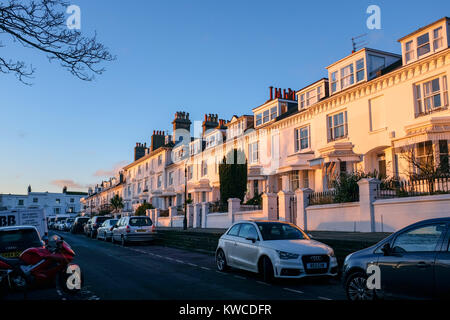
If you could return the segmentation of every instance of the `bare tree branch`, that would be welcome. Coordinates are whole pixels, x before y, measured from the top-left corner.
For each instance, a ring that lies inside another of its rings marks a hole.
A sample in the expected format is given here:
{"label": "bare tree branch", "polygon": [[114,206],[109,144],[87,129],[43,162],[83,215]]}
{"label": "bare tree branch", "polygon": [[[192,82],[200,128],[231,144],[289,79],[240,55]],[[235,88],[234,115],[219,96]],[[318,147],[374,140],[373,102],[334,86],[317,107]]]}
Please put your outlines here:
{"label": "bare tree branch", "polygon": [[[47,54],[49,61],[55,60],[60,62],[61,66],[80,79],[88,81],[92,80],[95,74],[102,74],[105,69],[97,65],[104,61],[112,61],[116,59],[103,44],[97,42],[95,34],[92,38],[83,37],[79,31],[67,29],[65,11],[69,4],[63,0],[47,0],[25,1],[9,0],[11,1],[0,1],[0,34],[10,35],[14,41],[19,43],[28,48],[32,48]],[[26,83],[25,79],[31,77],[35,70],[27,65],[22,61],[14,61],[0,57],[0,73],[14,73],[20,81]]]}

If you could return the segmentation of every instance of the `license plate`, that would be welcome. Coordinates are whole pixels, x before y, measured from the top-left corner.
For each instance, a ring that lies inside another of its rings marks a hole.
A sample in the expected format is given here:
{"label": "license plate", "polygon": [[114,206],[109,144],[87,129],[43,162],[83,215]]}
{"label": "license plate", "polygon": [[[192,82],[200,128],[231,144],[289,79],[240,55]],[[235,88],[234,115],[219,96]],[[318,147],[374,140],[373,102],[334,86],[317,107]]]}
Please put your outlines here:
{"label": "license plate", "polygon": [[138,229],[140,230],[136,230],[136,232],[145,232],[148,230],[142,229]]}
{"label": "license plate", "polygon": [[21,252],[20,251],[16,251],[14,252],[9,252],[1,253],[0,255],[5,258],[16,258],[20,256]]}
{"label": "license plate", "polygon": [[310,269],[323,269],[327,267],[327,263],[321,262],[323,263],[307,263],[307,268]]}

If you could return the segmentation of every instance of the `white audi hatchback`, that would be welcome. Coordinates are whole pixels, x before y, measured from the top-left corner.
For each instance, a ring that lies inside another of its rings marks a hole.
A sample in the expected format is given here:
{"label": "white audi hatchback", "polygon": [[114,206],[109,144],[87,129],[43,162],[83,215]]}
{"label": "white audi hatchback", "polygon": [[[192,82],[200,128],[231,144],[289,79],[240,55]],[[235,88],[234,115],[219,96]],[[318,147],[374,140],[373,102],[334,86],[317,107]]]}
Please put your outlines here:
{"label": "white audi hatchback", "polygon": [[338,272],[338,264],[332,248],[322,243],[311,239],[303,230],[292,224],[284,222],[256,220],[252,221],[242,221],[234,223],[220,239],[216,252],[216,263],[219,271],[225,271],[228,267],[232,267],[262,274],[265,281],[269,281],[273,278],[298,278],[318,276],[336,276]]}

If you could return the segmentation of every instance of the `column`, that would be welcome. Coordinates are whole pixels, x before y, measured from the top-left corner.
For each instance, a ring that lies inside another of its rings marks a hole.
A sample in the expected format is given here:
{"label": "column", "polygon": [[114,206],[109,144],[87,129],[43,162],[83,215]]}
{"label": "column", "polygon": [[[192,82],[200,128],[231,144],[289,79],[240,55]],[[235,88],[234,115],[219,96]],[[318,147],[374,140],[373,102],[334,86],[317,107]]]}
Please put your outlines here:
{"label": "column", "polygon": [[263,215],[269,220],[277,220],[277,195],[274,193],[263,193],[262,198],[262,203]]}
{"label": "column", "polygon": [[207,216],[209,209],[209,203],[205,202],[204,202],[202,203],[201,204],[201,227],[203,228],[207,228]]}
{"label": "column", "polygon": [[382,182],[374,178],[367,179],[365,178],[358,181],[359,191],[360,217],[359,226],[357,227],[357,231],[364,232],[375,232],[375,219],[373,203],[376,199],[378,185]]}
{"label": "column", "polygon": [[314,192],[313,191],[312,189],[308,188],[304,188],[300,189],[296,189],[295,193],[297,200],[297,218],[296,225],[306,231],[308,229],[307,220],[307,214],[306,207],[308,206],[309,202],[309,195]]}
{"label": "column", "polygon": [[279,216],[279,220],[282,221],[286,221],[296,223],[293,221],[291,221],[291,199],[294,195],[294,193],[289,191],[284,191],[282,190],[278,192],[278,200],[279,210],[278,208]]}
{"label": "column", "polygon": [[229,199],[228,200],[228,218],[230,225],[234,223],[234,214],[239,211],[240,211],[240,204],[241,200],[237,198],[231,198]]}

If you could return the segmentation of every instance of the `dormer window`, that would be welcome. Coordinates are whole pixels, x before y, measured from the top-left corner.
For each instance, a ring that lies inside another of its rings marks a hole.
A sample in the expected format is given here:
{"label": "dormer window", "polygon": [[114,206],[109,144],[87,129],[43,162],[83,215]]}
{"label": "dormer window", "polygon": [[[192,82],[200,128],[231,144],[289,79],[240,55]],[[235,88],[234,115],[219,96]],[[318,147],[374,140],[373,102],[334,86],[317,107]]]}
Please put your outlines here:
{"label": "dormer window", "polygon": [[427,33],[422,35],[417,38],[417,56],[419,57],[430,52],[429,34]]}
{"label": "dormer window", "polygon": [[448,47],[448,38],[450,22],[449,24],[449,18],[445,17],[428,25],[398,40],[402,44],[403,62],[405,64],[411,63]]}
{"label": "dormer window", "polygon": [[412,40],[405,43],[405,61],[407,64],[410,60],[414,59],[414,51],[413,46],[413,42]]}
{"label": "dormer window", "polygon": [[365,76],[364,59],[358,59],[356,63],[356,81],[358,82],[364,80]]}
{"label": "dormer window", "polygon": [[443,46],[443,28],[441,27],[434,29],[433,34],[433,50],[435,51],[439,49]]}
{"label": "dormer window", "polygon": [[260,113],[256,115],[256,126],[258,126],[262,124],[262,114]]}
{"label": "dormer window", "polygon": [[276,118],[277,116],[277,107],[275,106],[276,107],[272,107],[270,110],[270,119],[272,120]]}
{"label": "dormer window", "polygon": [[353,63],[341,69],[341,89],[343,89],[353,84],[354,82]]}
{"label": "dormer window", "polygon": [[331,89],[332,93],[336,92],[337,90],[337,71],[336,71],[331,74]]}

